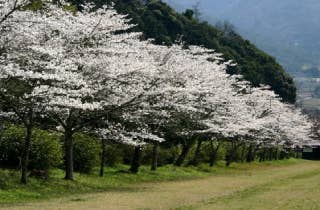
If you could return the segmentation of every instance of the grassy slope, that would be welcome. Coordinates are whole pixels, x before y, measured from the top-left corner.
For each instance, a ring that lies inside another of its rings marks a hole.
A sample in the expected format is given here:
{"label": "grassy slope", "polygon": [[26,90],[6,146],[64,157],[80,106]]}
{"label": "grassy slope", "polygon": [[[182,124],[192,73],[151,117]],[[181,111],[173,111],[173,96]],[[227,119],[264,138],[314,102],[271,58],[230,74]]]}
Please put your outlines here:
{"label": "grassy slope", "polygon": [[[143,168],[139,174],[134,175],[118,171],[126,168],[123,167],[117,168],[107,168],[106,177],[100,178],[93,175],[77,175],[75,182],[66,181],[62,180],[63,174],[59,171],[55,171],[52,178],[47,182],[31,179],[30,185],[24,186],[18,185],[18,177],[15,175],[10,177],[4,189],[0,191],[0,205],[43,200],[60,197],[68,198],[68,201],[83,201],[79,194],[99,192],[104,192],[116,197],[122,193],[127,193],[132,196],[134,192],[139,192],[141,188],[153,186],[155,182],[173,180],[182,180],[206,177],[206,179],[198,179],[196,180],[220,179],[222,180],[215,184],[210,181],[210,183],[214,184],[214,188],[208,188],[204,195],[210,195],[207,199],[211,199],[215,193],[227,193],[228,191],[221,191],[226,188],[231,187],[230,191],[244,189],[264,183],[259,182],[270,179],[277,175],[282,178],[289,177],[295,173],[295,168],[305,167],[310,170],[309,166],[315,167],[318,163],[299,160],[288,160],[263,163],[241,164],[234,164],[231,168],[226,168],[222,166],[216,167],[212,169],[204,166],[197,169],[193,168],[175,168],[170,166],[159,168],[158,172],[150,172],[147,168]],[[191,204],[198,203],[197,196],[203,197],[203,191],[199,191]],[[165,185],[174,186],[180,183],[176,181],[162,184]],[[170,208],[182,205],[178,202],[176,203],[168,203]],[[189,208],[199,208],[203,205],[205,210],[207,203],[199,203],[202,205]],[[252,182],[247,180],[248,176],[252,176]],[[174,188],[169,191],[175,194],[175,190],[180,191]],[[233,184],[239,184],[238,188],[233,188]],[[271,170],[278,170],[274,175]],[[137,197],[139,200],[139,193],[134,193]],[[189,182],[197,182],[195,179]],[[145,182],[152,182],[146,185]],[[168,196],[163,192],[164,197]],[[318,167],[316,172],[320,172]],[[147,196],[152,195],[147,192]],[[146,197],[143,194],[142,198]],[[289,170],[282,170],[287,168]]]}

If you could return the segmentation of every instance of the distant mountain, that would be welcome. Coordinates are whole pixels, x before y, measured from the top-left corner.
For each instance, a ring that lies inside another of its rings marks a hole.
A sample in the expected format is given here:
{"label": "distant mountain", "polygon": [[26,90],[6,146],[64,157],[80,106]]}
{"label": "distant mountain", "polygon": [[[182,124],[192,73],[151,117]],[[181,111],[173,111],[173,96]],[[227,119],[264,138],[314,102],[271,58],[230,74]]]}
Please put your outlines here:
{"label": "distant mountain", "polygon": [[240,0],[164,0],[180,11],[190,8],[200,1],[199,8],[202,13],[202,18],[213,24],[220,20],[226,20],[232,23],[235,27],[236,31],[265,51],[276,57],[279,62],[293,75],[297,77],[320,77],[320,6],[320,0]]}

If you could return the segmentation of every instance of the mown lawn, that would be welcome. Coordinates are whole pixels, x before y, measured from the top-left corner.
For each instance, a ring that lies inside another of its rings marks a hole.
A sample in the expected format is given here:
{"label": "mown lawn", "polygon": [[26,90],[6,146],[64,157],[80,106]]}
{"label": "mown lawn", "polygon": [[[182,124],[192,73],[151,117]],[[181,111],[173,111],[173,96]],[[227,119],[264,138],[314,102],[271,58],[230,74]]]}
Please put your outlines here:
{"label": "mown lawn", "polygon": [[[68,198],[65,202],[80,202],[79,208],[88,209],[87,205],[82,206],[81,202],[87,202],[87,195],[100,194],[94,197],[97,201],[89,199],[88,205],[96,204],[101,196],[108,194],[108,198],[113,196],[121,198],[132,197],[132,206],[130,206],[130,199],[125,199],[123,204],[128,204],[130,208],[121,207],[117,209],[133,209],[135,203],[137,207],[146,205],[146,209],[250,209],[270,209],[274,205],[291,208],[291,200],[297,200],[296,193],[300,195],[300,202],[292,204],[300,207],[309,200],[309,204],[313,202],[315,196],[320,196],[320,162],[291,159],[290,160],[245,164],[234,164],[228,168],[224,167],[223,163],[213,168],[203,165],[199,167],[186,167],[178,168],[171,166],[160,167],[158,171],[152,173],[148,167],[142,167],[139,174],[130,174],[126,172],[128,166],[120,166],[106,169],[105,177],[101,178],[94,174],[90,175],[76,174],[75,181],[63,181],[63,172],[59,170],[54,170],[49,181],[43,181],[31,178],[27,186],[20,185],[18,173],[11,171],[1,171],[0,207],[13,206],[20,203],[52,200],[53,204],[57,198]],[[153,194],[157,195],[158,200],[146,199]],[[151,207],[157,203],[169,208]],[[159,186],[159,189],[151,189],[155,186]],[[110,205],[118,200],[113,199]],[[109,204],[107,199],[101,200]],[[179,196],[175,201],[173,196]],[[294,193],[290,199],[289,194]],[[141,198],[144,202],[138,202]],[[279,196],[283,194],[288,197]],[[163,198],[171,198],[166,200]]]}

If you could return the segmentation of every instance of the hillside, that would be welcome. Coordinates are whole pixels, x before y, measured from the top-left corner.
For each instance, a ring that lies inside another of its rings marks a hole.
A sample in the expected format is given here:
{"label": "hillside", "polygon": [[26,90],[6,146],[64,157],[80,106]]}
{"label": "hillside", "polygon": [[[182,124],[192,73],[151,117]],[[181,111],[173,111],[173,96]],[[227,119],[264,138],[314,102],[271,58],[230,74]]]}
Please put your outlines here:
{"label": "hillside", "polygon": [[[251,43],[235,33],[231,32],[223,32],[213,27],[206,22],[199,22],[193,16],[191,11],[185,14],[178,13],[164,2],[148,0],[143,1],[139,0],[114,0],[115,6],[118,11],[125,14],[129,14],[133,21],[138,25],[136,29],[143,32],[147,38],[154,38],[157,44],[172,44],[182,35],[183,39],[187,44],[202,45],[208,48],[216,49],[219,52],[223,53],[226,59],[231,59],[237,62],[238,66],[233,69],[230,69],[230,73],[241,73],[244,77],[255,85],[259,85],[261,83],[270,85],[285,101],[293,103],[296,98],[296,89],[293,80],[275,60],[275,59],[257,48]],[[110,0],[94,1],[100,5],[107,2],[111,2]],[[73,0],[74,3],[79,5],[82,3],[81,0]]]}

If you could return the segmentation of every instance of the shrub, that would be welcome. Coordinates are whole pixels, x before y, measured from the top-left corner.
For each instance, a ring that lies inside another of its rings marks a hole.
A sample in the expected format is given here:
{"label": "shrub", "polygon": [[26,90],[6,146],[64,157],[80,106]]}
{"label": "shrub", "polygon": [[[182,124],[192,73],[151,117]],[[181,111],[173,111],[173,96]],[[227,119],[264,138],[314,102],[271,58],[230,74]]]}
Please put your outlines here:
{"label": "shrub", "polygon": [[[123,164],[131,165],[129,164],[131,164],[134,152],[134,147],[130,145],[120,145],[120,147],[124,155],[123,154],[122,160]],[[144,151],[142,151],[143,153],[141,154],[144,154]]]}
{"label": "shrub", "polygon": [[62,152],[62,148],[60,142],[60,138],[62,137],[58,134],[56,133],[52,133],[45,131],[36,129],[34,133],[32,142],[31,147],[30,161],[29,164],[30,169],[40,170],[44,170],[46,171],[51,168],[53,167],[57,167],[58,165],[62,163],[63,157]]}
{"label": "shrub", "polygon": [[24,129],[18,126],[8,125],[2,132],[0,136],[0,165],[4,167],[17,168],[18,166],[19,168],[22,149],[22,145],[24,136]]}
{"label": "shrub", "polygon": [[0,170],[0,190],[3,189],[7,189],[8,185],[8,181],[10,178],[10,173],[9,175],[8,171],[2,170]]}
{"label": "shrub", "polygon": [[[159,147],[158,160],[158,166],[162,166],[168,164],[173,164],[179,154],[179,150],[178,148],[174,146],[168,147],[161,146]],[[151,162],[153,154],[153,145],[151,144],[149,145],[148,145],[143,149],[142,164],[151,164]]]}
{"label": "shrub", "polygon": [[105,163],[106,165],[110,166],[114,166],[118,163],[122,163],[124,154],[126,154],[123,151],[123,145],[117,144],[109,144],[106,146]]}
{"label": "shrub", "polygon": [[78,172],[85,173],[91,173],[93,168],[98,165],[99,161],[99,155],[101,151],[99,142],[97,139],[85,134],[79,133],[78,133],[74,135],[74,170]]}
{"label": "shrub", "polygon": [[[62,161],[62,150],[60,142],[60,135],[56,133],[52,132],[45,131],[38,129],[34,129],[32,139],[30,155],[29,162],[29,170],[42,170],[47,173],[50,168],[58,166]],[[19,168],[24,140],[25,130],[22,126],[12,125],[8,125],[4,130],[0,138],[0,164],[5,167],[14,168]]]}

